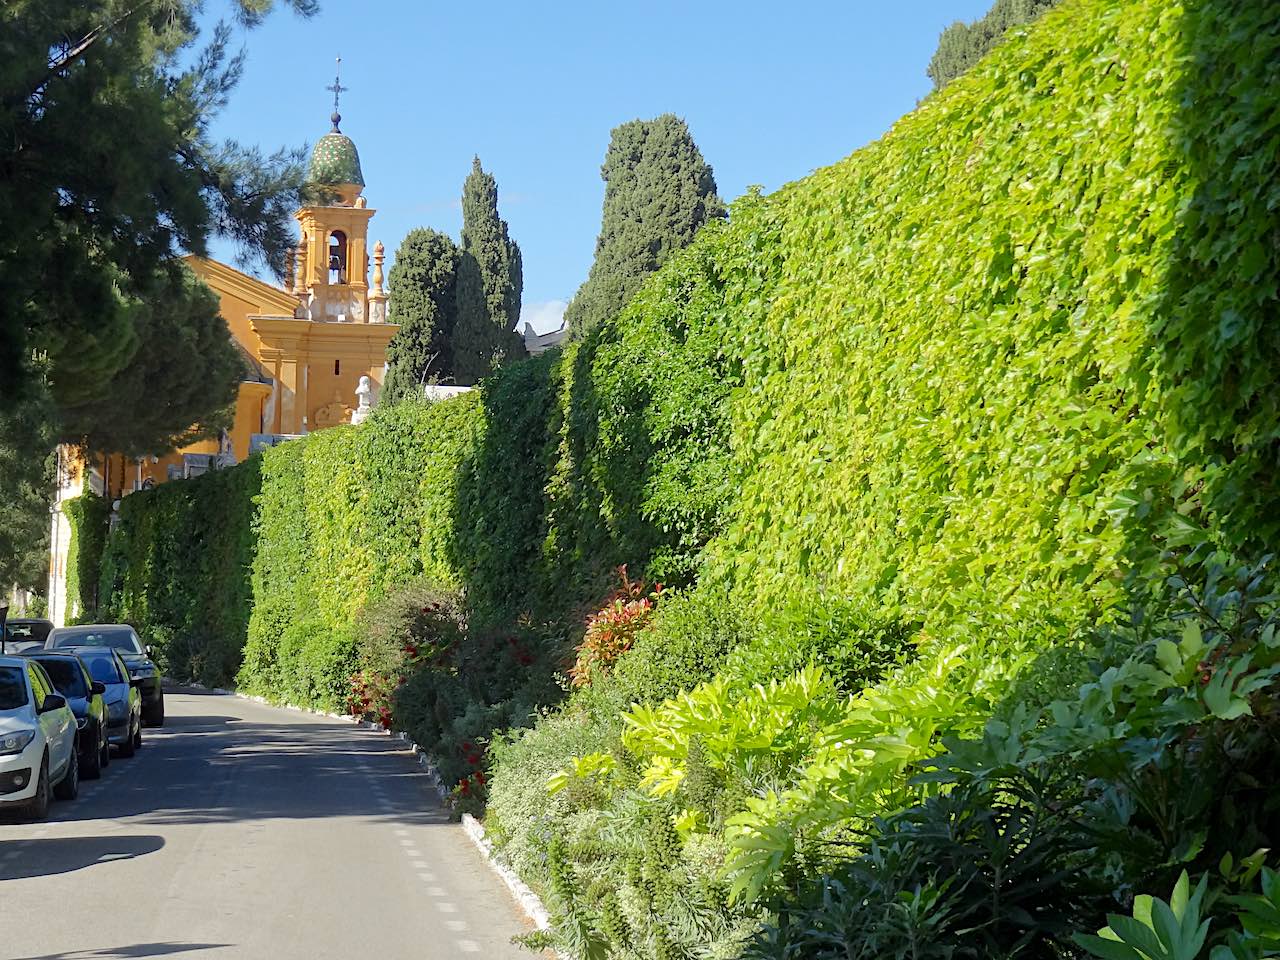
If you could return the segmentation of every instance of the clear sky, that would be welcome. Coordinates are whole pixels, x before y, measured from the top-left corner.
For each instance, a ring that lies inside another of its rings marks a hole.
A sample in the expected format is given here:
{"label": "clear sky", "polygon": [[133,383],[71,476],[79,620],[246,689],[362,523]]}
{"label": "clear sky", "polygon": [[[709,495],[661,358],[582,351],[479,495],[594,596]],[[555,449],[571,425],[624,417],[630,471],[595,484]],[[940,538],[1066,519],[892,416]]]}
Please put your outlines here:
{"label": "clear sky", "polygon": [[[768,191],[841,158],[883,133],[931,89],[925,70],[940,31],[953,20],[980,17],[992,0],[926,0],[815,2],[673,2],[439,3],[420,0],[321,0],[321,13],[307,21],[279,11],[262,26],[237,38],[248,50],[247,72],[212,133],[268,148],[311,144],[329,129],[335,56],[342,56],[342,128],[359,147],[369,205],[377,210],[369,238],[385,242],[389,257],[408,230],[424,225],[459,236],[461,186],[474,154],[498,180],[499,206],[524,254],[524,313],[540,329],[551,329],[591,266],[604,193],[599,168],[614,125],[671,111],[685,118],[727,202],[757,183]],[[213,255],[233,261],[234,248],[215,244]]]}

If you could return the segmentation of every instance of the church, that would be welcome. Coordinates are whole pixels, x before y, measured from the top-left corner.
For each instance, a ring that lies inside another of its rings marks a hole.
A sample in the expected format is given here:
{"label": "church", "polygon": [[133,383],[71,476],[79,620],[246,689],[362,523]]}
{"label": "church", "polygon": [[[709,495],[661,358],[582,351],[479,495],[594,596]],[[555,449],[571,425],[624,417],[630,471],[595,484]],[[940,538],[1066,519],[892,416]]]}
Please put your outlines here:
{"label": "church", "polygon": [[244,379],[239,384],[233,422],[220,438],[199,442],[165,455],[135,459],[113,454],[84,458],[65,448],[59,451],[56,499],[52,525],[49,601],[50,617],[59,625],[78,612],[66,610],[65,594],[70,528],[61,503],[88,490],[113,502],[132,492],[241,461],[258,450],[317,430],[351,422],[359,407],[357,392],[367,376],[365,398],[375,399],[385,376],[387,345],[399,328],[387,322],[387,294],[383,286],[383,243],[368,244],[369,225],[376,211],[367,206],[359,156],[355,143],[340,130],[336,91],[332,129],[314,145],[307,173],[307,203],[295,215],[301,230],[287,287],[277,287],[214,260],[191,256],[185,262],[219,297],[221,313],[245,361]]}

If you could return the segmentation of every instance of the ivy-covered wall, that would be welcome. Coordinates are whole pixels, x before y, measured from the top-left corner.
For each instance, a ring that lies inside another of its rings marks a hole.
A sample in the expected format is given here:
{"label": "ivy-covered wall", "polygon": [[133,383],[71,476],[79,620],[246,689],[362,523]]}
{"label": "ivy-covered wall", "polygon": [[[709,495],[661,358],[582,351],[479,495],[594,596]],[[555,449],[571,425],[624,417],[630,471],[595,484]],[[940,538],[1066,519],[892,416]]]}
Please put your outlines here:
{"label": "ivy-covered wall", "polygon": [[92,616],[96,610],[98,598],[98,576],[108,532],[109,505],[105,499],[87,491],[81,495],[63,502],[62,509],[70,529],[67,557],[66,586],[66,614],[69,622]]}
{"label": "ivy-covered wall", "polygon": [[349,656],[348,630],[358,610],[418,577],[464,591],[472,624],[502,626],[522,619],[565,624],[611,588],[616,566],[655,567],[675,583],[692,579],[700,549],[718,528],[728,494],[726,401],[736,370],[721,347],[716,319],[724,301],[710,282],[712,236],[636,300],[634,323],[598,331],[568,354],[553,352],[508,368],[474,392],[447,401],[379,407],[365,425],[325,430],[266,451],[239,466],[127,497],[102,572],[103,595],[113,613],[138,625],[167,653],[172,673],[273,695],[312,689],[307,678],[332,673],[310,659]]}

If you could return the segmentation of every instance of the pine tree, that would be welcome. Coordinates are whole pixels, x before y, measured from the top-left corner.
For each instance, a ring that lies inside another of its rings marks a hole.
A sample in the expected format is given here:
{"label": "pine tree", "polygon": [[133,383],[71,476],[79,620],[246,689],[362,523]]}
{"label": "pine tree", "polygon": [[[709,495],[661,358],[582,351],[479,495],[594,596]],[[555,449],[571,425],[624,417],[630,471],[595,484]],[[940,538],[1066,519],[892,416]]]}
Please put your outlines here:
{"label": "pine tree", "polygon": [[1008,29],[1030,22],[1056,4],[1059,0],[996,0],[991,9],[982,17],[968,24],[958,21],[945,29],[940,36],[938,46],[926,70],[938,90],[972,67],[1001,39]]}
{"label": "pine tree", "polygon": [[488,374],[492,369],[524,354],[523,341],[515,331],[520,312],[522,285],[522,259],[518,246],[509,236],[507,223],[498,215],[496,180],[482,169],[480,161],[476,156],[471,173],[465,179],[462,198],[463,218],[462,241],[457,274],[457,319],[453,343],[454,373],[457,383],[470,384]]}
{"label": "pine tree", "polygon": [[649,276],[674,252],[688,245],[705,222],[724,215],[724,208],[716,192],[714,176],[682,119],[668,113],[651,120],[633,120],[614,129],[601,171],[606,186],[601,230],[591,271],[565,313],[572,335],[578,338],[616,314]]}
{"label": "pine tree", "polygon": [[445,380],[453,377],[452,339],[457,317],[456,285],[459,251],[451,237],[431,229],[419,228],[410,232],[399,246],[389,277],[391,320],[401,327],[388,346],[389,375],[382,393],[383,402],[395,403],[409,395],[421,394],[421,386],[432,379]]}

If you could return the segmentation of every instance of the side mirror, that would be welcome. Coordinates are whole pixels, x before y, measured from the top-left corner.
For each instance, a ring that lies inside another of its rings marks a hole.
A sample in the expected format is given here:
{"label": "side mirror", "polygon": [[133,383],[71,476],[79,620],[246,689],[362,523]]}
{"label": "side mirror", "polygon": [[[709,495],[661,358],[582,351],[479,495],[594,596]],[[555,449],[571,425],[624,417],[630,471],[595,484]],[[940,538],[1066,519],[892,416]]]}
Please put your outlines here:
{"label": "side mirror", "polygon": [[144,648],[145,654],[150,658],[153,654],[153,645],[147,644]]}
{"label": "side mirror", "polygon": [[38,712],[42,714],[56,710],[66,708],[67,702],[63,696],[56,694],[51,694],[46,696]]}
{"label": "side mirror", "polygon": [[104,683],[97,681],[92,681],[90,689],[93,695],[100,695],[105,694],[106,688]]}

